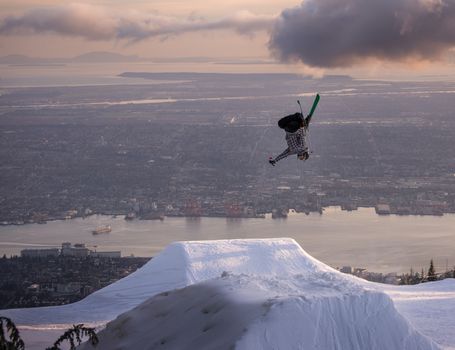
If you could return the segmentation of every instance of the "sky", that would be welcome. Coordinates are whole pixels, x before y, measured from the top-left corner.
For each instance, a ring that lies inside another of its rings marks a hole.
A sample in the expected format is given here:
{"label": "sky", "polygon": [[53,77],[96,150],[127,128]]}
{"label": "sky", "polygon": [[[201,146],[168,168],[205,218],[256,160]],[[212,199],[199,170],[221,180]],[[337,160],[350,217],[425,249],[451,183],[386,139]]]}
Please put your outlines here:
{"label": "sky", "polygon": [[332,71],[363,68],[377,70],[385,67],[398,69],[447,71],[453,68],[455,53],[455,0],[306,0],[302,2],[293,0],[231,0],[216,4],[202,0],[149,1],[141,0],[110,0],[69,2],[50,0],[22,0],[10,1],[0,0],[0,44],[1,56],[11,54],[22,54],[34,57],[69,57],[92,51],[108,51],[144,57],[244,57],[273,59],[284,64],[300,65],[315,70]]}
{"label": "sky", "polygon": [[[109,26],[106,19],[110,17],[124,17],[138,22],[149,18],[161,24],[176,27],[190,21],[210,22],[234,20],[243,16],[254,18],[263,16],[268,23],[280,13],[281,9],[296,4],[291,0],[233,0],[214,6],[203,0],[145,1],[141,0],[83,1],[72,3],[50,0],[36,1],[32,0],[8,2],[1,0],[0,11],[0,21],[13,17],[28,16],[29,22],[33,16],[36,21],[41,21],[41,30],[21,28],[25,32],[19,33],[19,27],[12,32],[0,31],[0,47],[3,55],[16,53],[42,57],[70,56],[90,51],[110,51],[147,57],[192,56],[229,57],[269,57],[267,45],[268,37],[265,28],[268,24],[263,24],[260,30],[241,33],[227,23],[226,28],[201,30],[194,32],[188,29],[176,34],[169,33],[159,37],[152,37],[132,42],[135,38],[120,39],[113,36],[95,35],[95,29],[85,35],[71,35],[71,29],[64,31],[60,23],[47,24],[48,28],[60,27],[59,31],[44,31],[44,17],[48,14],[56,13],[61,18],[72,15],[73,23],[73,32],[77,30],[77,21],[81,22],[85,19],[89,26],[101,25]],[[104,23],[97,22],[97,18],[105,19]],[[101,34],[104,28],[98,28]]]}

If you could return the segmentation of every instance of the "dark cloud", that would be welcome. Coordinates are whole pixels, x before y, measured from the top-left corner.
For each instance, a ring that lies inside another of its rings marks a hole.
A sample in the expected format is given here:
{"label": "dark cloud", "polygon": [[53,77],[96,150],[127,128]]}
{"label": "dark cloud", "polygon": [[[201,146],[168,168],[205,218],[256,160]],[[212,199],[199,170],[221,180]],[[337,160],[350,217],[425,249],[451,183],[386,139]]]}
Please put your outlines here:
{"label": "dark cloud", "polygon": [[273,54],[280,59],[287,62],[300,61],[313,67],[348,67],[368,58],[397,61],[406,60],[432,60],[438,58],[449,49],[455,46],[455,0],[305,0],[300,6],[283,11],[276,22],[270,38],[269,47]]}
{"label": "dark cloud", "polygon": [[241,34],[249,35],[257,31],[270,30],[277,16],[256,15],[246,11],[240,12],[230,16],[216,20],[209,20],[202,18],[189,17],[185,19],[155,14],[145,14],[132,11],[121,13],[103,7],[84,4],[70,4],[59,6],[36,8],[28,11],[18,16],[8,16],[0,20],[0,35],[14,35],[51,33],[60,35],[81,37],[91,40],[102,40],[123,39],[131,41],[135,41],[151,37],[160,37],[164,38],[185,33],[210,30],[233,30]]}

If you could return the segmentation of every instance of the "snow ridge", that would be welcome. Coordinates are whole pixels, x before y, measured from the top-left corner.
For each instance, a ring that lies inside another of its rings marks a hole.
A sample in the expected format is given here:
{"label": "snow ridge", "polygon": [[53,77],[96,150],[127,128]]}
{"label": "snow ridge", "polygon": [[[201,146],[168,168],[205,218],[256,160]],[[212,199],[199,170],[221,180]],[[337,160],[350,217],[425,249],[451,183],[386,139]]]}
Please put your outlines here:
{"label": "snow ridge", "polygon": [[[323,279],[327,273],[323,272],[311,279],[303,275],[279,277],[223,274],[223,276],[191,285],[185,288],[159,294],[114,320],[99,334],[100,342],[96,349],[139,349],[143,348],[178,349],[236,349],[240,350],[259,349],[339,349],[362,350],[366,349],[431,350],[440,349],[437,345],[411,328],[407,321],[397,313],[390,298],[383,293],[355,287],[344,279],[338,283],[329,283]],[[95,349],[86,343],[81,349]]]}
{"label": "snow ridge", "polygon": [[[434,328],[429,333],[421,321],[432,315],[415,313],[412,305],[422,292],[427,294],[426,304],[434,296],[438,286],[444,286],[437,298],[453,298],[455,294],[455,282],[417,288],[388,287],[371,283],[343,274],[320,262],[305,252],[292,238],[175,242],[133,274],[96,292],[79,302],[65,306],[29,309],[3,310],[1,315],[10,317],[19,325],[28,325],[32,337],[33,327],[43,330],[43,325],[56,325],[81,323],[104,324],[113,319],[100,334],[101,342],[97,349],[138,349],[158,347],[164,349],[363,349],[417,350],[440,349],[439,345],[417,331],[396,309],[394,303],[384,290],[398,300],[399,309],[416,318],[411,321],[427,334],[434,335]],[[449,324],[453,319],[454,303],[446,303],[449,307],[443,317]],[[437,338],[443,341],[445,346],[455,346],[455,339],[444,337],[441,331]]]}
{"label": "snow ridge", "polygon": [[[234,240],[173,243],[161,255],[173,255],[173,259],[162,258],[157,262],[180,261],[188,286],[156,295],[108,324],[106,329],[100,332],[100,344],[96,349],[117,349],[140,348],[147,344],[147,348],[176,349],[346,349],[358,350],[369,349],[430,350],[439,349],[438,345],[419,333],[397,312],[391,299],[385,293],[366,287],[367,284],[353,277],[342,274],[311,257],[293,239],[273,239],[269,240]],[[92,349],[87,343],[83,349]]]}

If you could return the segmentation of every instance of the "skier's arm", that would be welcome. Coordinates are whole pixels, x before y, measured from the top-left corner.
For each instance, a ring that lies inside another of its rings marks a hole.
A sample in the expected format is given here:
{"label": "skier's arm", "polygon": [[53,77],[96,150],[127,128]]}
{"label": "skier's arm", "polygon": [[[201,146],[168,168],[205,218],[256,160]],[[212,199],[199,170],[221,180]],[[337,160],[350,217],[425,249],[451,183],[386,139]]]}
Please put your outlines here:
{"label": "skier's arm", "polygon": [[312,118],[312,115],[309,115],[305,118],[303,118],[304,125],[305,129],[308,129],[310,122]]}
{"label": "skier's arm", "polygon": [[307,115],[309,116],[305,117],[300,113],[298,113],[299,116],[301,120],[301,127],[305,127],[303,128],[308,129],[310,121],[311,121],[312,115]]}

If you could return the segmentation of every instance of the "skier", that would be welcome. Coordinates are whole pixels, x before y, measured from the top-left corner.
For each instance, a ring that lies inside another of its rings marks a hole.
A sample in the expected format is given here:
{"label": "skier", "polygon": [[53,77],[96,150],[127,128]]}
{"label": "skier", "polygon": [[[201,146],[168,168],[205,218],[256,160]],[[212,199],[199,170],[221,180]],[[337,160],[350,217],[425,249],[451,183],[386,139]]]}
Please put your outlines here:
{"label": "skier", "polygon": [[285,138],[288,146],[283,152],[273,159],[269,159],[269,163],[273,166],[279,161],[293,154],[297,154],[298,159],[303,160],[307,160],[309,157],[307,142],[307,132],[311,116],[304,118],[301,113],[297,113],[285,117],[281,120],[285,120],[281,124],[286,133]]}
{"label": "skier", "polygon": [[288,147],[280,154],[274,158],[270,157],[269,162],[273,167],[279,161],[293,154],[297,154],[297,158],[303,161],[307,160],[309,157],[309,152],[307,139],[309,124],[315,109],[319,101],[319,94],[317,94],[310,112],[307,117],[304,118],[302,113],[297,113],[281,118],[278,122],[279,127],[285,130],[285,137]]}

